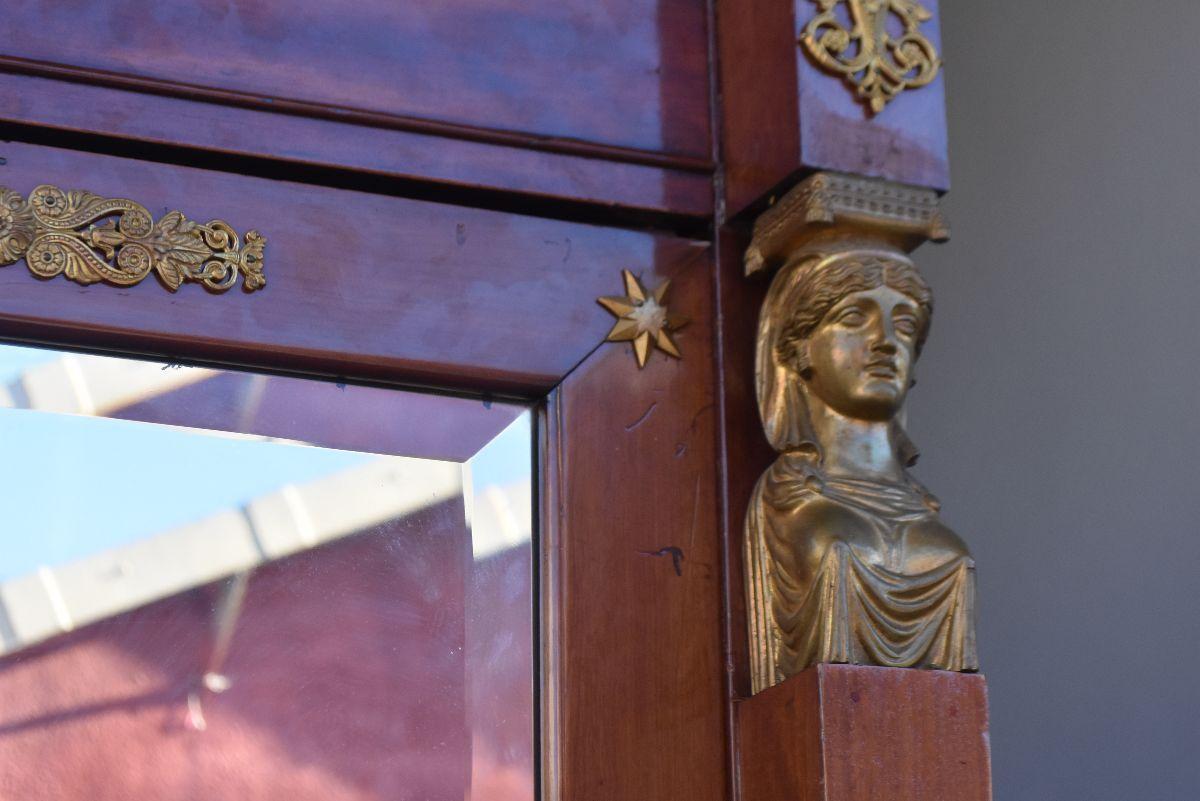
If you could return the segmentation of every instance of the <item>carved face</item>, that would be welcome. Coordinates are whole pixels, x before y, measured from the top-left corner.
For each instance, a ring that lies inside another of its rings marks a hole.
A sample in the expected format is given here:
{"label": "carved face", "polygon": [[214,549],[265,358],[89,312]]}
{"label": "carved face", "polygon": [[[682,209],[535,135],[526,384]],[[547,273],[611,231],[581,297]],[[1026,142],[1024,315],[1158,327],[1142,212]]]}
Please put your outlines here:
{"label": "carved face", "polygon": [[811,391],[836,412],[858,419],[881,421],[892,418],[901,408],[910,384],[917,338],[922,322],[917,304],[906,295],[886,285],[873,289],[849,293],[831,308],[803,344],[806,354],[805,380]]}

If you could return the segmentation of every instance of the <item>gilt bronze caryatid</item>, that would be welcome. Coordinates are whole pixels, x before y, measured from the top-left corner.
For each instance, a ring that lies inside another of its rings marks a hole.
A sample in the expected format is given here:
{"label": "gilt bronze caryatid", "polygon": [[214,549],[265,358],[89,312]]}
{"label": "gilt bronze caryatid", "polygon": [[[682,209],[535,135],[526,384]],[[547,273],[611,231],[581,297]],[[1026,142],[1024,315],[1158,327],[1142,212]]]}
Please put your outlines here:
{"label": "gilt bronze caryatid", "polygon": [[[851,217],[851,225],[827,225],[814,236],[811,222],[775,219],[752,257],[782,262],[762,308],[757,338],[756,385],[759,409],[767,438],[780,455],[759,481],[747,514],[745,552],[754,691],[766,688],[816,663],[827,662],[969,671],[978,669],[974,629],[975,566],[964,542],[939,520],[938,501],[907,472],[917,454],[899,419],[932,314],[931,291],[902,247],[916,232],[899,230],[894,221],[873,228]],[[787,225],[794,225],[797,236],[778,235]]]}

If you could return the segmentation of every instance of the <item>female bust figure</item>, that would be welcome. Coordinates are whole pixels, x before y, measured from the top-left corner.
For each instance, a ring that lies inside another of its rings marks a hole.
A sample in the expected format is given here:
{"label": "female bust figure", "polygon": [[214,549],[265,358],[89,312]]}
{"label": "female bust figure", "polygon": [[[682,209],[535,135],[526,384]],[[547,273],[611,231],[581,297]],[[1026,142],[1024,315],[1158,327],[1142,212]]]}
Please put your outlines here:
{"label": "female bust figure", "polygon": [[758,482],[746,522],[747,583],[754,691],[765,689],[819,661],[967,671],[978,669],[974,633],[974,564],[963,541],[939,520],[937,500],[905,472],[917,455],[897,419],[912,381],[912,369],[928,330],[932,308],[931,291],[910,260],[899,251],[859,249],[832,254],[798,256],[780,270],[771,287],[760,318],[756,369],[759,410],[769,441],[781,455]]}

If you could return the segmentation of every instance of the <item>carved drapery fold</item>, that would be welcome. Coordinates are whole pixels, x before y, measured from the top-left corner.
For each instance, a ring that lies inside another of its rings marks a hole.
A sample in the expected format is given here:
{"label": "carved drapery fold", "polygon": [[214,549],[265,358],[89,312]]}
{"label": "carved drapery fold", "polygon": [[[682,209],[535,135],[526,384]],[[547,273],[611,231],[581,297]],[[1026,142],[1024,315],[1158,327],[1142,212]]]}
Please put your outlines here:
{"label": "carved drapery fold", "polygon": [[[907,570],[906,533],[937,524],[938,503],[916,481],[888,486],[877,482],[830,479],[814,465],[816,459],[784,455],[768,471],[757,485],[748,516],[745,553],[752,654],[752,687],[756,693],[818,662],[968,671],[979,667],[974,628],[976,583],[974,561],[968,554],[946,552],[946,559],[930,569]],[[835,531],[811,575],[797,567],[797,535],[811,534],[788,527],[789,512],[807,505],[822,504],[845,512],[870,532],[873,540],[890,544],[885,553],[863,545],[863,538]]]}
{"label": "carved drapery fold", "polygon": [[820,173],[809,177],[758,219],[746,259],[747,273],[777,269],[760,316],[755,374],[759,409],[767,438],[780,455],[758,482],[745,522],[744,558],[753,690],[759,692],[816,663],[828,662],[965,671],[976,671],[974,562],[964,542],[940,521],[938,501],[906,472],[918,453],[901,425],[903,405],[932,314],[932,295],[907,252],[924,240],[949,236],[932,191],[843,175]]}

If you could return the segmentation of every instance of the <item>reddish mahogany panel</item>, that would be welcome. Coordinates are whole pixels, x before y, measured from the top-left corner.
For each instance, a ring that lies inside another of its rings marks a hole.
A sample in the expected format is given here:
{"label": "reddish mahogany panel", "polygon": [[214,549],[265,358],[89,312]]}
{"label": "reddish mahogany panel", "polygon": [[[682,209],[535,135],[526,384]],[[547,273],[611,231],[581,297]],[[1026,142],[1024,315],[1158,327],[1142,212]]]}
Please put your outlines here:
{"label": "reddish mahogany panel", "polygon": [[[835,170],[943,190],[949,187],[949,174],[943,74],[927,86],[904,92],[873,117],[842,78],[818,67],[799,44],[799,35],[818,9],[810,0],[718,0],[717,8],[722,114],[723,158],[726,164],[726,205],[730,217],[769,200],[770,193],[783,188],[800,173],[816,170]],[[941,52],[937,0],[922,0],[933,15],[920,29]]]}
{"label": "reddish mahogany panel", "polygon": [[699,216],[712,214],[711,171],[612,160],[591,156],[358,124],[341,119],[325,119],[229,105],[214,114],[214,107],[181,98],[0,72],[0,120],[72,131],[91,132],[156,144],[181,145],[222,153],[279,159],[292,164],[336,166],[395,178],[431,181],[463,187],[495,189],[650,211]]}
{"label": "reddish mahogany panel", "polygon": [[[943,68],[933,82],[923,87],[902,92],[879,113],[873,116],[840,76],[831,75],[820,68],[799,49],[796,67],[799,92],[800,161],[806,167],[856,173],[942,190],[949,189],[948,145]],[[940,32],[938,0],[922,0],[922,4],[933,16],[920,29],[938,51],[942,52]],[[797,0],[798,26],[806,25],[813,6],[809,0]]]}
{"label": "reddish mahogany panel", "polygon": [[740,734],[740,773],[743,799],[787,799],[797,801],[860,801],[867,798],[894,801],[992,801],[991,786],[986,683],[982,675],[822,663],[735,705]]}
{"label": "reddish mahogany panel", "polygon": [[0,184],[25,193],[42,182],[137,200],[157,216],[176,208],[195,220],[224,219],[240,232],[257,228],[267,237],[265,289],[248,295],[236,289],[216,297],[194,284],[171,293],[151,278],[134,287],[80,286],[60,277],[45,282],[32,276],[22,263],[0,269],[0,335],[201,359],[421,383],[538,393],[547,391],[602,341],[613,320],[594,300],[621,290],[620,269],[667,269],[705,246],[676,238],[115,158],[9,142],[1,147]]}
{"label": "reddish mahogany panel", "polygon": [[149,79],[187,89],[231,91],[265,100],[273,98],[390,115],[705,158],[709,155],[706,5],[694,0],[362,0],[356,2],[240,0],[162,0],[151,4],[129,0],[114,2],[13,0],[5,5],[5,57],[67,65]]}
{"label": "reddish mahogany panel", "polygon": [[759,313],[770,279],[759,274],[748,279],[744,274],[742,256],[750,240],[746,232],[729,225],[718,230],[717,243],[718,318],[721,322],[719,344],[722,370],[718,377],[721,390],[721,429],[724,469],[723,539],[727,594],[726,643],[730,697],[748,696],[750,689],[742,558],[744,525],[749,502],[758,479],[776,457],[764,434],[758,410],[753,369]]}
{"label": "reddish mahogany panel", "polygon": [[797,89],[794,79],[797,57],[794,15],[790,0],[716,0],[716,19],[719,68],[722,160],[725,164],[725,200],[729,216],[735,216],[774,187],[791,177],[798,170]]}
{"label": "reddish mahogany panel", "polygon": [[684,359],[676,361],[655,352],[640,371],[627,344],[606,346],[573,372],[552,396],[546,441],[543,519],[545,578],[546,772],[547,799],[681,799],[713,801],[729,798],[721,656],[721,552],[717,511],[716,413],[712,347],[713,287],[709,254],[682,269],[656,270],[649,283],[673,278],[669,307],[693,320],[677,337]]}

